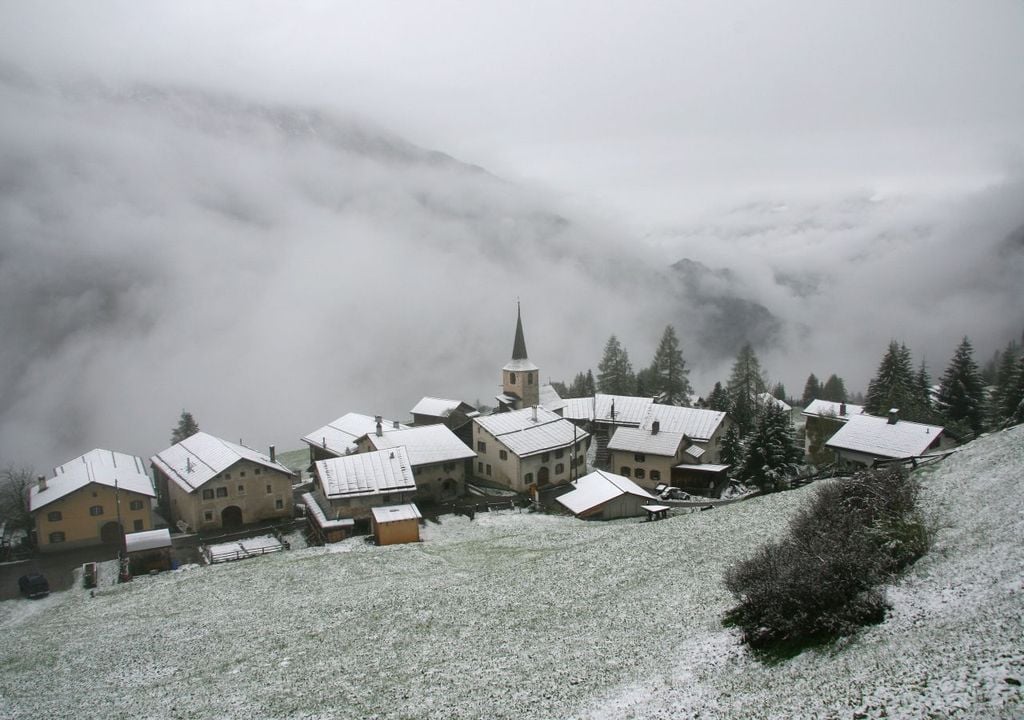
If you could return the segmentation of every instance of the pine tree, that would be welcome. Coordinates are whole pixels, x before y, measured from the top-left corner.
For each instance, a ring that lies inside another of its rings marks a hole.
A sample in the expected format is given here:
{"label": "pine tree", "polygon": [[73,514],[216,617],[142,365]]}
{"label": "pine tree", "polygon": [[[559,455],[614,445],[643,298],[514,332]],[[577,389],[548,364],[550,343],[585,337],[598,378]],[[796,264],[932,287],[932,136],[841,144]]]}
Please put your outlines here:
{"label": "pine tree", "polygon": [[594,376],[591,369],[588,369],[586,375],[584,388],[585,392],[584,397],[593,397],[596,393],[596,384]]}
{"label": "pine tree", "polygon": [[763,490],[774,490],[783,488],[787,478],[793,475],[802,457],[802,452],[796,443],[792,427],[787,414],[775,404],[765,406],[758,416],[755,428],[745,444],[745,450],[739,475],[744,482],[752,482]]}
{"label": "pine tree", "polygon": [[627,352],[621,345],[616,336],[612,335],[607,342],[603,357],[598,367],[597,388],[599,392],[607,394],[630,395],[636,390],[636,379]]}
{"label": "pine tree", "polygon": [[921,416],[920,404],[917,399],[909,349],[904,345],[892,340],[879,366],[876,376],[869,382],[865,405],[866,412],[873,415],[884,416],[893,408],[900,410],[901,416],[907,419],[913,420]]}
{"label": "pine tree", "polygon": [[985,394],[978,366],[973,357],[973,349],[968,338],[964,336],[941,380],[937,400],[938,408],[947,420],[966,427],[976,436],[982,432],[985,406]]}
{"label": "pine tree", "polygon": [[805,408],[808,405],[815,399],[821,399],[821,386],[815,374],[811,373],[806,381],[802,399],[802,403]]}
{"label": "pine tree", "polygon": [[782,382],[777,382],[772,388],[771,393],[774,398],[782,402],[786,402],[787,398],[786,390]]}
{"label": "pine tree", "polygon": [[172,430],[171,441],[172,445],[176,444],[199,432],[199,427],[190,412],[182,410],[177,426]]}
{"label": "pine tree", "polygon": [[750,344],[746,343],[741,349],[734,363],[727,387],[730,403],[730,411],[734,420],[739,427],[741,435],[745,435],[753,428],[758,408],[757,396],[766,391],[766,382],[757,357]]}
{"label": "pine tree", "polygon": [[1021,348],[1015,341],[1011,341],[1001,353],[997,353],[999,362],[994,374],[994,384],[990,406],[990,425],[994,428],[1002,427],[1003,422],[1009,415],[1007,408],[1014,381],[1016,367]]}
{"label": "pine tree", "polygon": [[659,402],[666,404],[688,406],[693,390],[688,377],[690,371],[686,366],[675,330],[672,325],[667,325],[664,331],[650,368],[650,381],[653,385],[649,390],[649,394],[656,396]]}
{"label": "pine tree", "polygon": [[847,392],[843,380],[835,374],[831,374],[821,389],[821,399],[828,400],[832,402],[842,403],[847,401]]}
{"label": "pine tree", "polygon": [[722,464],[730,466],[729,475],[737,478],[741,470],[740,466],[743,456],[743,441],[738,426],[734,423],[730,423],[723,437],[720,455],[720,460]]}
{"label": "pine tree", "polygon": [[726,412],[730,410],[729,396],[727,392],[722,386],[720,382],[716,382],[712,391],[707,397],[706,404],[707,409]]}
{"label": "pine tree", "polygon": [[1007,391],[1003,399],[1003,425],[1012,425],[1024,422],[1024,352],[1018,356],[1015,366]]}

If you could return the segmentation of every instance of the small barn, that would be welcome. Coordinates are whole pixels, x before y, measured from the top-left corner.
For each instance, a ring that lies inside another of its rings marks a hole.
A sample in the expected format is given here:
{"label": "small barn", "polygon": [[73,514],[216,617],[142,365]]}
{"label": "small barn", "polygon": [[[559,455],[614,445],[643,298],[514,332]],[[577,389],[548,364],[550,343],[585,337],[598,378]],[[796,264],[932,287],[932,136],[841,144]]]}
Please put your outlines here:
{"label": "small barn", "polygon": [[132,575],[139,575],[146,574],[152,571],[164,571],[171,570],[173,565],[172,556],[172,543],[169,530],[167,528],[155,530],[125,534],[126,553]]}
{"label": "small barn", "polygon": [[414,503],[399,505],[372,508],[372,532],[378,545],[385,545],[407,543],[420,541],[419,524],[421,517],[420,511]]}
{"label": "small barn", "polygon": [[626,477],[603,471],[597,470],[577,480],[573,483],[575,489],[556,498],[558,502],[580,519],[611,519],[644,516],[648,511],[643,507],[658,501],[655,497]]}
{"label": "small barn", "polygon": [[308,528],[310,533],[319,544],[335,543],[345,539],[353,533],[355,522],[352,518],[345,518],[329,519],[312,494],[304,493],[303,498],[307,511]]}

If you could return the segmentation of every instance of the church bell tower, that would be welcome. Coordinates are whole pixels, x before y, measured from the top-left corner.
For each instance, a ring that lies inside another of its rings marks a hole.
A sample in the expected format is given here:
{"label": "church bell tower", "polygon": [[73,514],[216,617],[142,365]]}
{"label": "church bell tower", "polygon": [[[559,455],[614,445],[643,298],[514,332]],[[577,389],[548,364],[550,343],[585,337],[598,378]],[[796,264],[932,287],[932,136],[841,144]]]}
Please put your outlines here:
{"label": "church bell tower", "polygon": [[539,405],[540,399],[540,387],[539,368],[532,362],[528,358],[521,316],[521,309],[517,302],[517,320],[512,359],[502,369],[502,388],[504,394],[517,400],[515,409],[519,409]]}

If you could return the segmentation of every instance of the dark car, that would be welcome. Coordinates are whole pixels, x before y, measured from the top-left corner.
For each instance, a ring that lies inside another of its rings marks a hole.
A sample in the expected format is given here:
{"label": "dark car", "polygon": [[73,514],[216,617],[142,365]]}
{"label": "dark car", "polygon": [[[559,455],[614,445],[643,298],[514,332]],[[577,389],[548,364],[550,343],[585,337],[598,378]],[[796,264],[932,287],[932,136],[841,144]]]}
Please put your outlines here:
{"label": "dark car", "polygon": [[39,598],[46,597],[50,592],[49,583],[42,574],[36,573],[20,576],[18,582],[20,591],[26,598]]}

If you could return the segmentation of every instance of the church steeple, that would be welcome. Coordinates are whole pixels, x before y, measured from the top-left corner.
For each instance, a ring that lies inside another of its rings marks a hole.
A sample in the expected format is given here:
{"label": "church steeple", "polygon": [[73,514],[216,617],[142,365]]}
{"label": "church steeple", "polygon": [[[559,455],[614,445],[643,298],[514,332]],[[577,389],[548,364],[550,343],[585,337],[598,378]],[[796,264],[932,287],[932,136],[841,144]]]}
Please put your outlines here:
{"label": "church steeple", "polygon": [[532,362],[528,358],[522,321],[521,308],[517,302],[517,319],[512,358],[502,369],[502,385],[503,395],[513,400],[512,405],[517,409],[539,405],[540,399],[540,389],[539,368]]}

